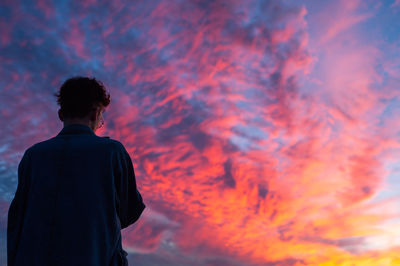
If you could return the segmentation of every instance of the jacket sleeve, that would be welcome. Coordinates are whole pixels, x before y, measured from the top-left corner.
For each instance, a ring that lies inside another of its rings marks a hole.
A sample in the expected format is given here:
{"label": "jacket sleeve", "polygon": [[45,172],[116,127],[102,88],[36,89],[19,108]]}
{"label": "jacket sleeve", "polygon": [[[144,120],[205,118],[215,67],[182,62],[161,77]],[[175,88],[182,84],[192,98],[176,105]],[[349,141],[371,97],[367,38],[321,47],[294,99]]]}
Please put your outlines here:
{"label": "jacket sleeve", "polygon": [[8,265],[15,265],[15,259],[22,230],[26,208],[29,188],[30,176],[30,167],[29,162],[28,149],[24,154],[18,166],[18,183],[14,198],[11,203],[8,211],[7,230],[7,241]]}
{"label": "jacket sleeve", "polygon": [[116,202],[117,210],[121,225],[121,230],[136,222],[139,218],[145,208],[142,197],[137,189],[135,175],[134,170],[131,159],[128,153],[125,149],[121,143],[120,149],[117,153],[115,165],[115,176],[116,198]]}

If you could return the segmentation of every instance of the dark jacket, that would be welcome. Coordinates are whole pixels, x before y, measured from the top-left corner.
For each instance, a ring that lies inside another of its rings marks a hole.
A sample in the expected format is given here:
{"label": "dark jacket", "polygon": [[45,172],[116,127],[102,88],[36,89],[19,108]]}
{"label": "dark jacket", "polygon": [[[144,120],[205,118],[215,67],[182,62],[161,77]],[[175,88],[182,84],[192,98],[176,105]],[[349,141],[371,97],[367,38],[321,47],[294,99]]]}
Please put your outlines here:
{"label": "dark jacket", "polygon": [[121,229],[125,228],[137,221],[145,207],[136,186],[134,170],[130,156],[120,142],[106,137],[98,137],[87,125],[73,124],[63,128],[57,136],[29,147],[25,152],[18,166],[18,186],[8,212],[7,241],[8,266],[106,266],[127,265],[126,252],[122,249],[121,236]]}

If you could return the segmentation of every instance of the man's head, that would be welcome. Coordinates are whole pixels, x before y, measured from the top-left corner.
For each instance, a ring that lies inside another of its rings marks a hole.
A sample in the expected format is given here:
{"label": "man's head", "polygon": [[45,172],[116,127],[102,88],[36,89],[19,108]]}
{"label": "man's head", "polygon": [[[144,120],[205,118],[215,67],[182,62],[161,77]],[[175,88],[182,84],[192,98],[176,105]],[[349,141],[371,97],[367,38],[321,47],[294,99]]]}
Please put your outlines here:
{"label": "man's head", "polygon": [[94,132],[101,126],[102,114],[110,102],[110,95],[106,90],[103,84],[94,78],[82,77],[74,77],[65,81],[58,92],[53,95],[57,97],[57,102],[60,107],[58,113],[60,120],[64,122],[64,126],[71,124],[83,124],[89,126]]}

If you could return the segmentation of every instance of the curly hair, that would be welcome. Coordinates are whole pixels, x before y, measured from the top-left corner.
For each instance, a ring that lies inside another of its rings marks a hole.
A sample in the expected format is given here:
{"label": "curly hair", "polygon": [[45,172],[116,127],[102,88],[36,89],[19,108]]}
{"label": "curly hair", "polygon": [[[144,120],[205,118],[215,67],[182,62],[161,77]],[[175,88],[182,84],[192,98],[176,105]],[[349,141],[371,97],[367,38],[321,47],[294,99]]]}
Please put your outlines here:
{"label": "curly hair", "polygon": [[103,83],[93,78],[77,76],[67,79],[60,88],[58,92],[53,95],[57,98],[57,102],[61,109],[64,118],[81,118],[86,116],[89,112],[95,108],[100,106],[107,107],[110,102],[110,95],[107,91]]}

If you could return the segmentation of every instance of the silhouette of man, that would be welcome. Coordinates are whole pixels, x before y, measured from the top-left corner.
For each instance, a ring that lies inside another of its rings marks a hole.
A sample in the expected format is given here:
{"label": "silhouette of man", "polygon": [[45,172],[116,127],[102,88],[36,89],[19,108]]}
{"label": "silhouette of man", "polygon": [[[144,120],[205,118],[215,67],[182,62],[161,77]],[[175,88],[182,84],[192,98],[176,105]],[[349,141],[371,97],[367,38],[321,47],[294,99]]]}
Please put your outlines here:
{"label": "silhouette of man", "polygon": [[66,81],[55,95],[60,108],[58,112],[60,120],[64,122],[64,128],[54,137],[35,144],[26,150],[18,166],[18,186],[8,212],[7,237],[8,266],[105,266],[128,265],[127,254],[122,248],[121,237],[121,230],[136,222],[145,208],[141,195],[137,189],[134,170],[130,156],[121,143],[108,137],[98,137],[95,132],[103,123],[102,114],[110,102],[110,96],[101,82],[93,78],[75,77]]}

